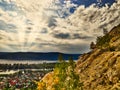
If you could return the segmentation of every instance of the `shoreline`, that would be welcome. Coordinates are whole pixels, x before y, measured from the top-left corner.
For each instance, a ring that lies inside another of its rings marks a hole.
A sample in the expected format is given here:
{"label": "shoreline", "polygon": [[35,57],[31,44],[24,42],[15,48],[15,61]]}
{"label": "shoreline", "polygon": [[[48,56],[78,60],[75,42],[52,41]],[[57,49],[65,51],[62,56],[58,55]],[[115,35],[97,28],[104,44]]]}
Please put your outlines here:
{"label": "shoreline", "polygon": [[[59,61],[57,60],[53,60],[55,61],[51,60],[7,60],[1,59],[0,62],[0,64],[37,64],[50,63],[57,63]],[[68,60],[64,60],[67,62],[68,62]],[[73,60],[76,62],[78,60]]]}

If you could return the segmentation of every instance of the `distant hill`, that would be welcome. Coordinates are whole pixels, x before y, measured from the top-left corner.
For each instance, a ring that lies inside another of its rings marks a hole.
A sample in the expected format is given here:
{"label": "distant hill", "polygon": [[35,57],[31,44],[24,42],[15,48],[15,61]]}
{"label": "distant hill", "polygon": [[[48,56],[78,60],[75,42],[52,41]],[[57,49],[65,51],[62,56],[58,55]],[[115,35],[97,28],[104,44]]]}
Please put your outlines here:
{"label": "distant hill", "polygon": [[[40,52],[0,52],[0,59],[15,60],[55,60],[53,61],[58,60],[58,56],[60,53],[58,52],[48,52],[44,53]],[[63,55],[64,60],[68,60],[70,58],[68,57],[73,57],[74,60],[77,60],[79,58],[80,54],[67,54],[61,53]]]}

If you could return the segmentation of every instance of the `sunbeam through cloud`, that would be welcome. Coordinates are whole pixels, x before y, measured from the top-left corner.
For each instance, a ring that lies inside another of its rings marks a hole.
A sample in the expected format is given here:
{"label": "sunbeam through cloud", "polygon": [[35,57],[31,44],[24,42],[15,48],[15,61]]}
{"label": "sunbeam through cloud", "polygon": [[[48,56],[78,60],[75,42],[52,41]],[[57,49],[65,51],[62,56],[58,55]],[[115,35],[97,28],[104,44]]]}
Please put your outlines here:
{"label": "sunbeam through cloud", "polygon": [[8,51],[13,52],[53,52],[74,53],[83,53],[87,51],[89,51],[89,44],[93,41],[95,41],[97,37],[103,35],[103,29],[105,29],[109,31],[115,26],[119,24],[120,24],[120,0],[90,0],[92,1],[86,0],[0,0],[0,52]]}

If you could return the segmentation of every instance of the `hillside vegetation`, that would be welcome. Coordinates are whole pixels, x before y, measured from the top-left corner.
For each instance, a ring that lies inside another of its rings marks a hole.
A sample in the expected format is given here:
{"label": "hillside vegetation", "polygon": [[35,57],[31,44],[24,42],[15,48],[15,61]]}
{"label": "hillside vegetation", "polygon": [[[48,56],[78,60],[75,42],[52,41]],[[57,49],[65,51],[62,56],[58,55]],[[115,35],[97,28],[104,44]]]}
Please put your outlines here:
{"label": "hillside vegetation", "polygon": [[71,56],[70,60],[69,58],[69,62],[65,62],[63,59],[62,55],[61,55],[57,58],[59,58],[58,61],[59,59],[59,63],[57,63],[53,71],[54,72],[51,72],[45,75],[41,81],[37,82],[38,85],[37,90],[82,90],[82,86],[83,84],[78,80],[80,80],[79,76],[80,75],[76,73],[75,70],[75,65],[76,65]]}
{"label": "hillside vegetation", "polygon": [[83,54],[79,59],[77,63],[76,70],[79,74],[82,82],[83,82],[83,86],[84,90],[120,90],[120,25],[118,25],[118,26],[114,28],[108,33],[107,33],[103,36],[98,37],[96,41],[96,44],[94,48],[91,52]]}

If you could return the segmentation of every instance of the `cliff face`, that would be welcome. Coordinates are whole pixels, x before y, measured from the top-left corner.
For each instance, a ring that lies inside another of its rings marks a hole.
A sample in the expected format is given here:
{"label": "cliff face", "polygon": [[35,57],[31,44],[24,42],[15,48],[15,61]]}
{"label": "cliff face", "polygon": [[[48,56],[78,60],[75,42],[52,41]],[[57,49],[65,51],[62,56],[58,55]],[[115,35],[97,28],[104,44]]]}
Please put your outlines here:
{"label": "cliff face", "polygon": [[[109,33],[102,37],[101,36],[96,45],[96,48],[94,49],[90,52],[82,55],[79,59],[77,63],[76,70],[79,74],[82,82],[83,82],[84,86],[84,90],[120,90],[120,25],[118,25],[118,26],[112,29]],[[103,40],[101,41],[99,41],[99,40]]]}

